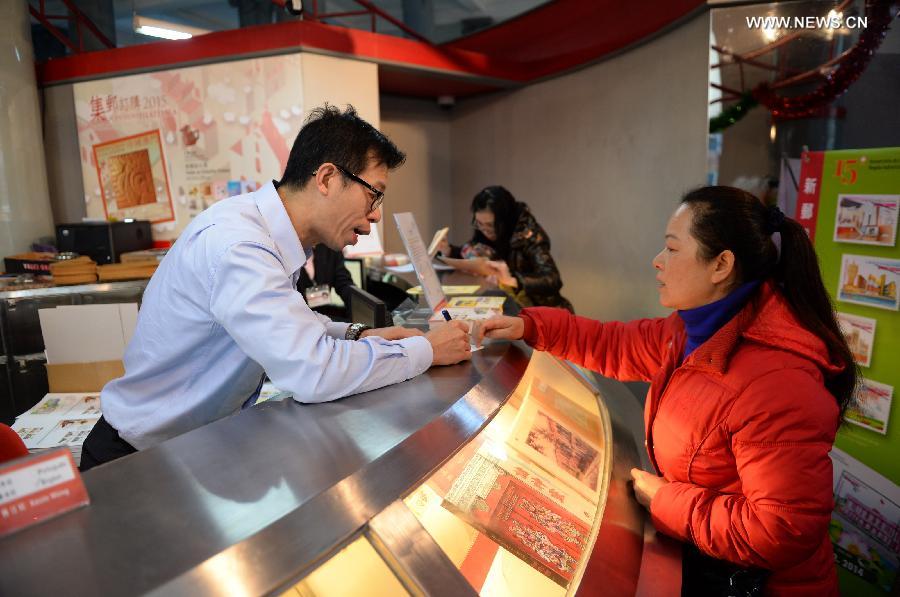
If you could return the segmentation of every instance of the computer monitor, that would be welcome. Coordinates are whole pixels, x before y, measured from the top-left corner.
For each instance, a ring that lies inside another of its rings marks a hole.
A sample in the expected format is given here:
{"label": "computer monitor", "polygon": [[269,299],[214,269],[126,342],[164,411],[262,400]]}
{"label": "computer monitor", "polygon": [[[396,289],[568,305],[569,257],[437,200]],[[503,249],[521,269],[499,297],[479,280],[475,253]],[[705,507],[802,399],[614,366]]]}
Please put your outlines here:
{"label": "computer monitor", "polygon": [[344,264],[350,275],[353,282],[357,287],[365,289],[366,288],[364,276],[364,267],[362,259],[349,258],[345,258]]}
{"label": "computer monitor", "polygon": [[380,328],[392,325],[392,319],[388,311],[384,302],[371,294],[356,286],[350,287],[350,302],[349,309],[351,321],[365,324],[374,328]]}

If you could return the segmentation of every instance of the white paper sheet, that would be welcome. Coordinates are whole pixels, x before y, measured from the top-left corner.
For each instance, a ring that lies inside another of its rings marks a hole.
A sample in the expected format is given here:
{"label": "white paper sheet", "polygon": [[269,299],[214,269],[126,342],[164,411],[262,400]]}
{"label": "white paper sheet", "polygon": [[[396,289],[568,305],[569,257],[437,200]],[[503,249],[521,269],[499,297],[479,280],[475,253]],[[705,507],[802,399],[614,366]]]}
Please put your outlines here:
{"label": "white paper sheet", "polygon": [[[385,269],[394,273],[411,273],[415,271],[412,263],[408,263],[400,266],[385,266]],[[437,262],[432,262],[432,265],[435,271],[451,271],[455,269],[451,266]]]}
{"label": "white paper sheet", "polygon": [[137,306],[134,302],[121,304],[79,305],[60,306],[52,309],[41,309],[38,313],[45,345],[48,363],[57,364],[119,360],[123,358],[125,348],[133,335],[137,320]]}
{"label": "white paper sheet", "polygon": [[407,252],[410,258],[418,279],[423,289],[423,293],[430,308],[434,311],[446,300],[430,257],[420,235],[419,230],[412,213],[408,212],[394,214],[395,221]]}

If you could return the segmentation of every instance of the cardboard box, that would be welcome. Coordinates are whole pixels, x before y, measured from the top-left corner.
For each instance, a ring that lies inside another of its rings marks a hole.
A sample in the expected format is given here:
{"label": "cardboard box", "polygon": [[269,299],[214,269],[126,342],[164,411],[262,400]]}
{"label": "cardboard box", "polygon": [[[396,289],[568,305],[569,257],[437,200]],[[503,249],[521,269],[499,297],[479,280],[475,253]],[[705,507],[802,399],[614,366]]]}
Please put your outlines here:
{"label": "cardboard box", "polygon": [[124,375],[123,357],[125,348],[133,335],[137,319],[137,306],[134,302],[125,304],[60,306],[52,309],[41,309],[39,313],[47,358],[47,370],[49,391],[55,393],[99,392],[107,382]]}
{"label": "cardboard box", "polygon": [[50,393],[66,393],[99,392],[110,381],[124,375],[124,364],[120,359],[111,361],[106,361],[82,363],[46,364],[49,388]]}

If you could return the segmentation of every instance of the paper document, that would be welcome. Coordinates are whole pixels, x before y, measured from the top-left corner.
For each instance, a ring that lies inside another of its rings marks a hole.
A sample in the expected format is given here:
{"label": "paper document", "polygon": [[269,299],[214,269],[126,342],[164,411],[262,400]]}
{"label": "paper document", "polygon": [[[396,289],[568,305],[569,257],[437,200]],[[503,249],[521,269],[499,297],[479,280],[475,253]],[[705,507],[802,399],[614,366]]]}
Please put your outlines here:
{"label": "paper document", "polygon": [[410,258],[417,277],[424,290],[424,295],[430,309],[435,310],[446,300],[430,257],[420,235],[419,230],[412,213],[408,212],[394,214],[395,221],[407,252]]}
{"label": "paper document", "polygon": [[437,255],[439,248],[439,244],[446,239],[449,231],[449,227],[445,227],[438,230],[433,237],[427,251],[429,256],[433,259]]}
{"label": "paper document", "polygon": [[[412,263],[408,263],[400,266],[385,266],[385,269],[394,273],[411,273],[415,271],[414,267]],[[435,271],[451,271],[455,268],[438,262],[432,262],[432,265]],[[417,288],[421,288],[419,285]]]}
{"label": "paper document", "polygon": [[447,308],[478,308],[493,309],[501,313],[507,296],[456,296],[448,300]]}
{"label": "paper document", "polygon": [[82,444],[101,415],[99,391],[93,393],[49,393],[39,402],[26,412],[17,417],[12,429],[20,436],[29,452],[35,453],[65,445],[71,451],[76,464],[80,463]]}
{"label": "paper document", "polygon": [[[480,285],[442,285],[442,290],[446,296],[471,295],[475,293],[480,289]],[[421,286],[416,286],[407,290],[407,294],[419,295],[423,292]]]}

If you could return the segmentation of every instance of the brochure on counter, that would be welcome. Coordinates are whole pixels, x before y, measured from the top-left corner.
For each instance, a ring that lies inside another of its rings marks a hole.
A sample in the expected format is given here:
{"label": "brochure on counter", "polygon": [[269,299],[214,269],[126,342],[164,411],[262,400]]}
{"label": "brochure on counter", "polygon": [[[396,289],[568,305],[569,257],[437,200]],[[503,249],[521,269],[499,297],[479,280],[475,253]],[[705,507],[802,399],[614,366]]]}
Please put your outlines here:
{"label": "brochure on counter", "polygon": [[501,315],[506,296],[464,296],[449,298],[444,308],[433,314],[429,321],[430,324],[445,322],[442,311],[446,310],[452,319],[469,322],[483,321],[497,315]]}
{"label": "brochure on counter", "polygon": [[37,404],[17,418],[12,428],[20,436],[30,453],[39,453],[57,447],[66,447],[70,449],[76,464],[80,464],[82,445],[93,427],[101,415],[99,393],[49,393]]}
{"label": "brochure on counter", "polygon": [[[480,285],[442,285],[441,287],[444,294],[449,297],[454,296],[467,296],[472,295],[480,289]],[[422,287],[419,285],[406,290],[407,294],[417,296],[423,293]]]}
{"label": "brochure on counter", "polygon": [[466,308],[477,309],[475,308],[494,310],[501,314],[506,298],[506,296],[459,296],[448,299],[447,308],[466,309]]}

